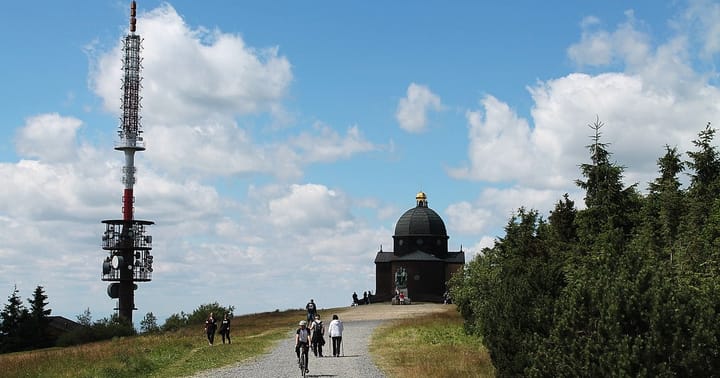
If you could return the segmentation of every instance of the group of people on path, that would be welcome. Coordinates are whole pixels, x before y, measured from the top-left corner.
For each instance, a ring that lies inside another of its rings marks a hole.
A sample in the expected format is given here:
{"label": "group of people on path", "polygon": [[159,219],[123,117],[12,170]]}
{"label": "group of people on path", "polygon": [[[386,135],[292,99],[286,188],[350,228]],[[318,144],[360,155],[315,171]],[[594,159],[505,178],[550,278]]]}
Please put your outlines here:
{"label": "group of people on path", "polygon": [[[211,312],[206,320],[204,329],[207,335],[207,338],[210,346],[214,345],[214,338],[217,328],[217,322],[215,318],[213,313]],[[221,334],[222,338],[222,343],[225,344],[227,338],[227,344],[231,344],[230,333],[230,315],[226,313],[220,323],[219,333]]]}
{"label": "group of people on path", "polygon": [[[326,330],[318,313],[313,298],[306,306],[308,320],[303,320],[299,322],[295,335],[295,352],[300,363],[300,348],[307,350],[312,349],[313,353],[316,357],[324,357],[322,348],[325,343],[325,338]],[[327,328],[327,332],[331,339],[333,357],[340,357],[342,344],[343,323],[335,313],[330,323]],[[306,372],[309,372],[309,352],[305,356]]]}
{"label": "group of people on path", "polygon": [[364,293],[363,291],[363,296],[360,300],[357,293],[353,291],[352,298],[353,302],[350,306],[356,306],[366,304],[370,304],[372,300],[373,295],[371,291],[365,291]]}
{"label": "group of people on path", "polygon": [[[306,306],[307,315],[306,320],[299,321],[298,328],[295,333],[295,351],[299,363],[300,355],[300,348],[311,349],[316,357],[324,357],[322,348],[325,344],[325,335],[328,334],[331,339],[333,357],[340,357],[342,348],[342,336],[344,328],[343,323],[336,314],[332,315],[332,320],[326,329],[318,313],[316,304],[312,298]],[[211,312],[205,322],[204,328],[210,346],[214,345],[214,338],[218,325],[213,313]],[[231,315],[226,313],[220,323],[219,332],[222,336],[222,342],[231,343],[230,334],[230,323]],[[308,373],[309,361],[307,352],[305,364]]]}

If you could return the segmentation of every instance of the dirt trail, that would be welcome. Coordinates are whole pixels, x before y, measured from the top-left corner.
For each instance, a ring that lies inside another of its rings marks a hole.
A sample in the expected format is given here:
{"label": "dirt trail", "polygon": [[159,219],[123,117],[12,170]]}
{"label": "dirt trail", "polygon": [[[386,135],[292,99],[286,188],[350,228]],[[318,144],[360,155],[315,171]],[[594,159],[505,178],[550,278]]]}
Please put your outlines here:
{"label": "dirt trail", "polygon": [[[415,303],[411,305],[391,305],[387,303],[374,304],[352,307],[318,310],[324,322],[329,323],[334,313],[344,322],[344,328],[341,358],[326,357],[332,352],[330,346],[326,343],[324,359],[311,356],[309,377],[377,378],[381,378],[385,376],[375,365],[368,350],[368,346],[373,330],[384,322],[439,312],[454,310],[454,305]],[[275,348],[270,352],[244,362],[217,369],[208,370],[196,374],[193,378],[235,378],[239,377],[270,378],[299,376],[297,361],[294,351],[292,332],[288,331],[287,337],[279,341]]]}
{"label": "dirt trail", "polygon": [[[414,303],[410,305],[392,305],[389,303],[377,303],[375,304],[348,307],[337,311],[338,316],[344,321],[375,320],[387,320],[408,318],[428,314],[447,311],[451,305],[447,305],[432,303]],[[332,314],[321,309],[320,313],[324,316],[323,320],[330,321]]]}

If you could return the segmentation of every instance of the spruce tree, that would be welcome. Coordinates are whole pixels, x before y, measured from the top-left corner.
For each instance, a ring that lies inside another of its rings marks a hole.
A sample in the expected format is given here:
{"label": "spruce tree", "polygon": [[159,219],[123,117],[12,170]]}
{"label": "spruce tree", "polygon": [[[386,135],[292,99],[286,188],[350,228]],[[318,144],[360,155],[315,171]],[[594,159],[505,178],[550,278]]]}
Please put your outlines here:
{"label": "spruce tree", "polygon": [[33,298],[28,298],[28,302],[30,305],[28,323],[26,327],[28,343],[32,347],[37,348],[50,346],[52,342],[48,332],[49,318],[48,318],[51,313],[52,309],[46,309],[48,296],[46,295],[42,286],[37,286],[33,294]]}
{"label": "spruce tree", "polygon": [[22,333],[22,327],[28,316],[28,312],[21,300],[17,286],[15,286],[13,292],[8,298],[8,302],[0,313],[0,319],[2,323],[0,330],[2,337],[0,344],[0,352],[9,352],[21,350],[25,344]]}

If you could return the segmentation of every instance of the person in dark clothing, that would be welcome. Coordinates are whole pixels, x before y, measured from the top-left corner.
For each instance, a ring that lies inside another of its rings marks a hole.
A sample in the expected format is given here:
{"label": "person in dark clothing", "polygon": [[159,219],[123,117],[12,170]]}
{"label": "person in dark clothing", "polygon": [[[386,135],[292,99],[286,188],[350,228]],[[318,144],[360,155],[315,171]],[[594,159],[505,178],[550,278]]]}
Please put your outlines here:
{"label": "person in dark clothing", "polygon": [[317,310],[316,304],[315,304],[313,299],[310,299],[310,302],[306,304],[307,316],[307,322],[309,323],[314,321]]}
{"label": "person in dark clothing", "polygon": [[229,345],[231,343],[230,334],[230,323],[229,314],[226,313],[220,325],[219,332],[221,335],[223,344],[225,344],[226,337]]}
{"label": "person in dark clothing", "polygon": [[312,332],[311,344],[313,352],[316,357],[323,357],[322,347],[325,343],[324,336],[325,331],[324,326],[321,320],[320,321],[320,316],[316,314],[315,319],[311,324],[310,329]]}
{"label": "person in dark clothing", "polygon": [[211,312],[206,320],[205,325],[205,329],[209,343],[210,346],[212,346],[214,342],[214,337],[216,330],[217,326],[216,321],[212,312]]}

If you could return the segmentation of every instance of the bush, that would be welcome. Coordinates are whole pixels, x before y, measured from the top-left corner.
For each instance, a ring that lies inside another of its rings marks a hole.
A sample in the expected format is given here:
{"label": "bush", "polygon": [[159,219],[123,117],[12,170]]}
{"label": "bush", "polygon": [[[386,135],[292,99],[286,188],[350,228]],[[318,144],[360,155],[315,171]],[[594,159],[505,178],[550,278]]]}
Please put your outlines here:
{"label": "bush", "polygon": [[161,329],[164,331],[174,331],[192,324],[203,324],[211,312],[212,312],[217,320],[221,319],[225,313],[230,314],[231,318],[235,307],[233,306],[223,307],[217,302],[206,304],[201,305],[189,314],[182,312],[174,314],[167,318]]}
{"label": "bush", "polygon": [[105,318],[98,321],[89,326],[85,326],[64,334],[58,338],[56,345],[61,347],[66,346],[77,345],[96,341],[112,339],[114,337],[130,336],[138,334],[133,326],[122,321],[115,315],[110,318]]}

